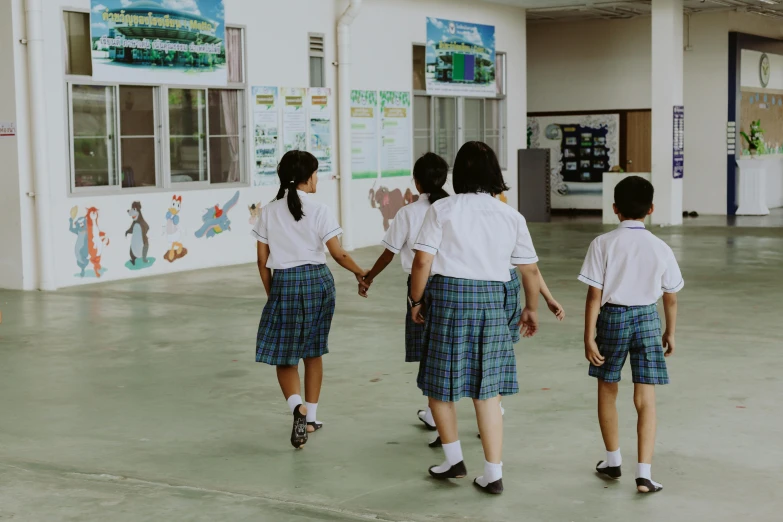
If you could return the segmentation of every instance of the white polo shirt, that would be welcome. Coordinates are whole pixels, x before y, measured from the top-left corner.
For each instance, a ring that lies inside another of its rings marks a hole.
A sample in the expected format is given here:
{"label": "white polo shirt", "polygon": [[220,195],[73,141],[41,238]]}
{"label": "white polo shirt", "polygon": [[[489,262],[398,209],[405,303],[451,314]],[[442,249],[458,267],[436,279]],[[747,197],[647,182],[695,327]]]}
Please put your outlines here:
{"label": "white polo shirt", "polygon": [[330,208],[325,204],[314,201],[304,191],[297,191],[301,199],[304,216],[300,221],[296,222],[290,211],[285,197],[264,206],[251,234],[258,241],[269,245],[270,255],[266,266],[271,269],[285,269],[310,264],[317,265],[326,263],[325,244],[329,239],[342,234],[342,229]]}
{"label": "white polo shirt", "polygon": [[490,281],[506,282],[510,280],[509,262],[513,265],[535,264],[538,260],[524,217],[511,207],[487,194],[459,194],[442,199],[431,205],[424,220],[413,249],[435,255],[431,273],[455,278]]}
{"label": "white polo shirt", "polygon": [[410,275],[414,256],[413,247],[425,216],[431,205],[427,194],[421,194],[418,200],[401,208],[396,215],[382,242],[385,247],[395,254],[400,254],[403,270]]}
{"label": "white polo shirt", "polygon": [[645,228],[644,224],[638,221],[629,220],[621,222],[617,230],[601,235],[592,241],[578,279],[587,284],[603,291],[602,305],[609,303],[624,306],[643,306],[655,304],[664,293],[676,293],[684,287],[684,281],[673,251],[668,245]]}

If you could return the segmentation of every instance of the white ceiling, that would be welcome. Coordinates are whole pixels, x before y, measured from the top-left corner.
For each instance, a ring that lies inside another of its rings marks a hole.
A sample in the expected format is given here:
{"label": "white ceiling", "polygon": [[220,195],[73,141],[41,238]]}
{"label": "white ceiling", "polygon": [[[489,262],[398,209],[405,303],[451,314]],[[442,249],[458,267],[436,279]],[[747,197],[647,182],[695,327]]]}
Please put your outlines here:
{"label": "white ceiling", "polygon": [[[510,5],[527,8],[529,21],[568,21],[590,19],[621,19],[649,15],[651,11],[651,0],[482,0],[486,2]],[[735,10],[783,19],[783,0],[683,0],[684,8],[686,13],[722,10]]]}

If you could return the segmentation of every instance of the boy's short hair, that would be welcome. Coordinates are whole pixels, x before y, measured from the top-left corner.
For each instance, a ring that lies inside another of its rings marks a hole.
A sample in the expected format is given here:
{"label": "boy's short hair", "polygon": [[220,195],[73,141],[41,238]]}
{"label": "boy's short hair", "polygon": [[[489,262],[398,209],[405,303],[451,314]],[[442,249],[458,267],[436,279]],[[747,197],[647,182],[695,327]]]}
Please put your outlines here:
{"label": "boy's short hair", "polygon": [[630,219],[641,219],[647,216],[653,204],[654,188],[652,184],[645,179],[638,176],[629,176],[618,183],[615,188],[614,195],[615,204],[620,214],[624,217]]}

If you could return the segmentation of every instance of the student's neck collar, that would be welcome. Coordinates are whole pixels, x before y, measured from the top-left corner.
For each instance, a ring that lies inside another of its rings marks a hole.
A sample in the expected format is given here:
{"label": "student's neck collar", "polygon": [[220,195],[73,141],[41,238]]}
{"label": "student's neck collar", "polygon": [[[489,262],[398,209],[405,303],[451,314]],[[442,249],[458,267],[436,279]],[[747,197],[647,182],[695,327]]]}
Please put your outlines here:
{"label": "student's neck collar", "polygon": [[643,220],[626,219],[620,222],[619,228],[632,229],[644,229],[646,228]]}
{"label": "student's neck collar", "polygon": [[306,191],[299,188],[295,189],[300,196],[306,196],[311,193]]}

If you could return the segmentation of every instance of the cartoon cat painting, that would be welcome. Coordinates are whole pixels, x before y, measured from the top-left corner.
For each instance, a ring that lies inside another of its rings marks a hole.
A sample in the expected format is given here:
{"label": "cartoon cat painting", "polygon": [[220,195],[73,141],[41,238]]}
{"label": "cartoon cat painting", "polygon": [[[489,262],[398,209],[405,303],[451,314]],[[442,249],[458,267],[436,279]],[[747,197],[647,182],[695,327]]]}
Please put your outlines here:
{"label": "cartoon cat painting", "polygon": [[128,213],[132,220],[130,228],[126,231],[125,236],[131,235],[130,254],[130,260],[125,266],[130,269],[139,269],[149,267],[154,263],[155,259],[147,257],[149,249],[149,240],[148,236],[149,226],[143,216],[141,203],[138,201],[134,201],[131,206]]}
{"label": "cartoon cat painting", "polygon": [[195,232],[195,237],[200,238],[204,237],[209,238],[214,237],[226,231],[230,231],[231,222],[228,216],[228,212],[237,204],[240,194],[237,190],[235,194],[221,209],[218,205],[208,208],[202,217],[203,226]]}
{"label": "cartoon cat painting", "polygon": [[75,206],[71,209],[69,222],[70,226],[69,230],[78,237],[77,238],[74,249],[77,264],[81,270],[80,277],[85,277],[86,268],[89,264],[89,254],[87,240],[87,230],[86,217],[81,217],[77,218],[78,212],[78,206]]}
{"label": "cartoon cat painting", "polygon": [[176,260],[185,256],[188,252],[181,242],[182,235],[180,227],[180,216],[182,201],[182,196],[175,196],[172,199],[170,206],[166,214],[166,222],[165,231],[169,245],[169,249],[164,256],[166,260],[172,263]]}
{"label": "cartoon cat painting", "polygon": [[100,278],[103,271],[101,264],[101,260],[104,246],[108,246],[110,241],[106,234],[100,230],[99,223],[99,210],[94,207],[88,207],[86,211],[87,239],[89,258],[95,273],[95,277]]}
{"label": "cartoon cat painting", "polygon": [[249,214],[250,214],[249,223],[252,226],[254,226],[261,214],[262,209],[262,205],[259,201],[259,203],[254,203],[248,206]]}

